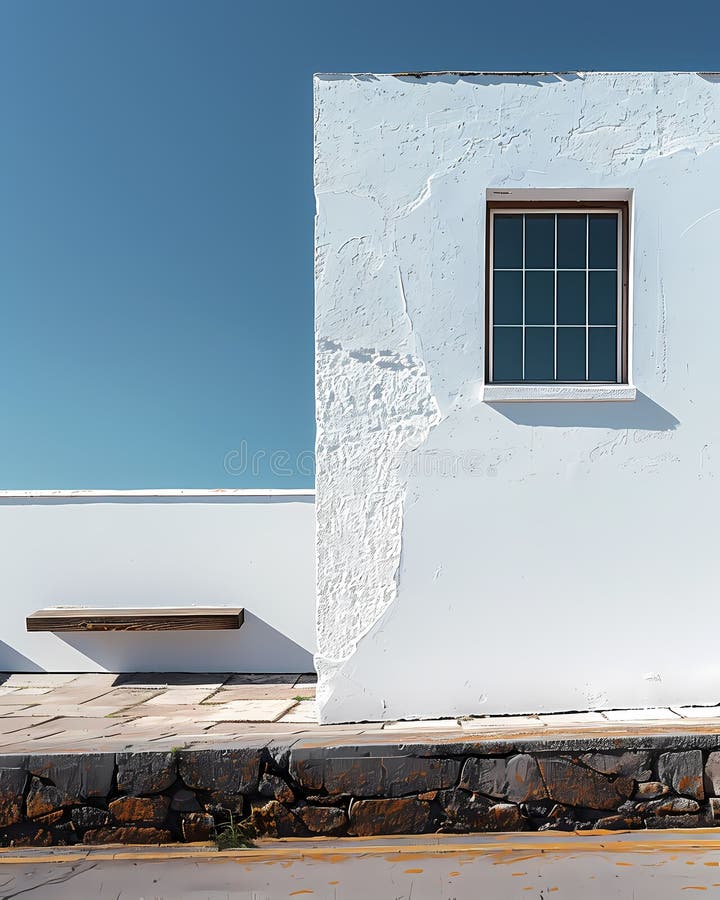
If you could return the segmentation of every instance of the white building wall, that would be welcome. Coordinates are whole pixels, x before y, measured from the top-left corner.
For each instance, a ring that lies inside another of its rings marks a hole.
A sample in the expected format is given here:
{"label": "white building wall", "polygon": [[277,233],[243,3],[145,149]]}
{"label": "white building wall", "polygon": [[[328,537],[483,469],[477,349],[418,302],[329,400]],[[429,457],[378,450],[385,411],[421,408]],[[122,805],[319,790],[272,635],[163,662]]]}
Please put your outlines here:
{"label": "white building wall", "polygon": [[[718,542],[718,369],[720,330],[720,79],[713,75],[664,73],[553,75],[317,76],[315,83],[318,629],[319,697],[323,722],[719,702],[720,664],[711,642],[720,625]],[[639,393],[634,402],[483,403],[484,340],[485,204],[488,190],[525,188],[632,191],[632,377]]]}
{"label": "white building wall", "polygon": [[[3,625],[0,637],[0,671],[111,672],[143,671],[218,672],[312,672],[315,635],[314,499],[312,492],[225,492],[142,494],[56,493],[0,497],[0,590],[2,594]],[[246,618],[240,630],[154,633],[26,633],[25,617],[41,607],[71,605],[91,607],[243,606]]]}

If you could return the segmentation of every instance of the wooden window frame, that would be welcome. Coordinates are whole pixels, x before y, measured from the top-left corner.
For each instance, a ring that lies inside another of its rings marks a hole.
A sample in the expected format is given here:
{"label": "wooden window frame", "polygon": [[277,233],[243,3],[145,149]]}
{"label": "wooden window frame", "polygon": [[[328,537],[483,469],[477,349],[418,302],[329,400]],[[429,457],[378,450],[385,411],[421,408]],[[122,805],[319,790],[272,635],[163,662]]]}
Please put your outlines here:
{"label": "wooden window frame", "polygon": [[[491,361],[492,321],[491,317],[492,237],[491,230],[493,213],[519,211],[541,212],[545,210],[580,213],[597,210],[609,210],[618,211],[621,225],[620,246],[621,258],[619,266],[621,293],[620,302],[620,314],[617,326],[620,330],[619,381],[607,384],[621,386],[630,385],[629,358],[629,257],[630,239],[629,202],[625,200],[519,200],[486,200],[485,280],[485,384],[490,385],[504,383],[492,381]],[[547,386],[574,385],[591,385],[593,382],[547,382]],[[530,382],[521,382],[518,384],[530,384]]]}

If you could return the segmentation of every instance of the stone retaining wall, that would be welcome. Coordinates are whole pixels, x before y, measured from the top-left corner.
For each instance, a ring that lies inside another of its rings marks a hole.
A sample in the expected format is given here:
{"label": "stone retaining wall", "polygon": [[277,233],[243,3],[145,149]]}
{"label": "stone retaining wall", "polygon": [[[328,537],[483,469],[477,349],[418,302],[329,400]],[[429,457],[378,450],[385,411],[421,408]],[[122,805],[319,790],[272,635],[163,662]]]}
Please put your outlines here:
{"label": "stone retaining wall", "polygon": [[211,839],[232,819],[257,836],[370,835],[413,833],[694,827],[720,825],[720,735],[672,735],[608,740],[503,741],[472,743],[317,747],[296,742],[212,749],[116,753],[0,756],[0,836],[3,846],[42,846],[74,844],[191,842]]}

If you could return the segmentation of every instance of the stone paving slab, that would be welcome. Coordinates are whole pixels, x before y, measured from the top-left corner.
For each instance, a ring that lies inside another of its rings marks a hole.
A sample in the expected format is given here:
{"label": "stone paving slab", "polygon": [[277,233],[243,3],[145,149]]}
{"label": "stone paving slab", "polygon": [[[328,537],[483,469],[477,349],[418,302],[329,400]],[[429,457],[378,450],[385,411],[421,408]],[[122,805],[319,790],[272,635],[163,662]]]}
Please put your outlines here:
{"label": "stone paving slab", "polygon": [[409,744],[425,742],[464,745],[479,741],[496,743],[571,740],[617,741],[643,740],[646,735],[693,733],[711,735],[720,727],[720,706],[549,713],[534,715],[470,717],[457,719],[318,726],[314,674],[202,674],[34,674],[0,674],[0,751],[17,752],[24,749],[53,752],[71,751],[92,741],[119,747],[140,747],[174,740],[176,746],[250,740],[259,735],[304,739],[311,744],[347,744],[361,736],[369,743],[384,745],[400,742]]}

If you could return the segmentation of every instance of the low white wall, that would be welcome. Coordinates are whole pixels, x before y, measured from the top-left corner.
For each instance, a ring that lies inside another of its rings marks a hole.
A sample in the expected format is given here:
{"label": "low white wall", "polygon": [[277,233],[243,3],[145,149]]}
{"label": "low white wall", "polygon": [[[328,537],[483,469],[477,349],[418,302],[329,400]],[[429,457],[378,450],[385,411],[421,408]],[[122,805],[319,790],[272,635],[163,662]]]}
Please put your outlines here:
{"label": "low white wall", "polygon": [[[0,671],[105,671],[312,672],[315,643],[314,498],[312,492],[165,492],[130,493],[58,492],[0,495],[0,525],[2,616]],[[109,607],[134,606],[244,606],[245,622],[240,631],[200,632],[74,634],[26,633],[25,615],[52,604]]]}
{"label": "low white wall", "polygon": [[[719,702],[720,666],[711,641],[720,624],[718,605],[718,379],[720,206],[720,78],[696,73],[597,73],[518,75],[318,76],[315,83],[318,605],[318,693],[323,721]],[[634,402],[484,403],[485,216],[488,190],[618,190],[632,194],[632,375],[639,394]]]}

